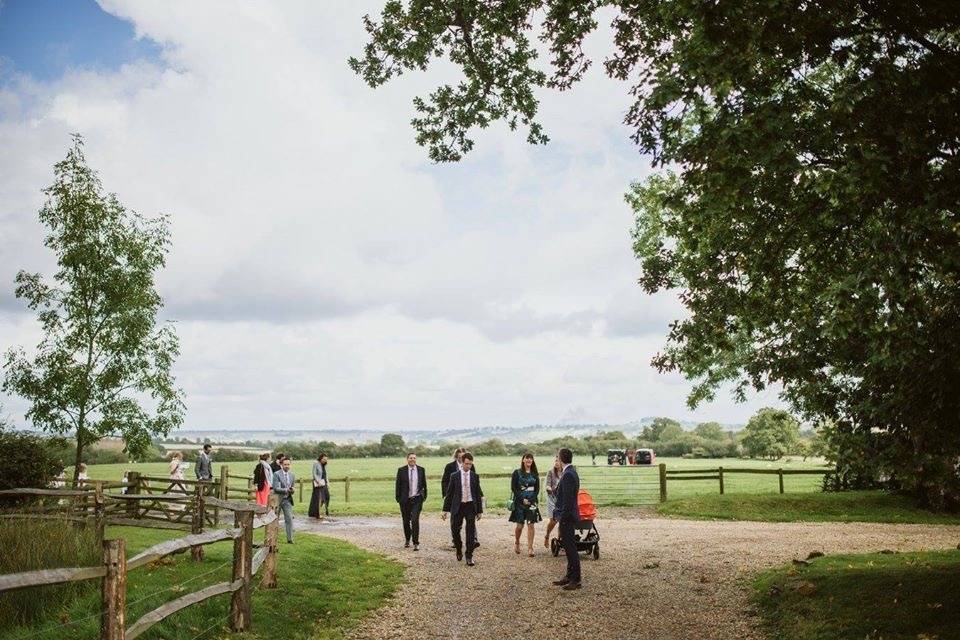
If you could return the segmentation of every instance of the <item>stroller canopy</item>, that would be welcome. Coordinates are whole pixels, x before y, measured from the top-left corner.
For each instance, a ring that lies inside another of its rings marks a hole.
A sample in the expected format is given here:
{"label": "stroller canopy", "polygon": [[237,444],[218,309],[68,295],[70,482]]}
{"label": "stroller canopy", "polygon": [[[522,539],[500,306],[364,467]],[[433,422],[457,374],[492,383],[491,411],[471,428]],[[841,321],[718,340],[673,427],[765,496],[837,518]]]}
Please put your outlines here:
{"label": "stroller canopy", "polygon": [[593,499],[589,492],[584,489],[580,489],[578,492],[577,499],[579,515],[579,519],[582,521],[592,521],[596,518],[597,512]]}

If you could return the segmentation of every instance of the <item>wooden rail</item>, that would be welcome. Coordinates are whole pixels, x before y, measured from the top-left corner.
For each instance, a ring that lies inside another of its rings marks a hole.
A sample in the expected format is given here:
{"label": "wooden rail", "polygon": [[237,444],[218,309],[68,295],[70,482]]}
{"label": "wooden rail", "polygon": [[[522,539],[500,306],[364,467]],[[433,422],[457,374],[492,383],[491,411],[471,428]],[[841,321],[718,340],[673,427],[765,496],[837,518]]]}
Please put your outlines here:
{"label": "wooden rail", "polygon": [[[251,624],[251,590],[253,577],[263,569],[262,588],[275,588],[277,583],[276,569],[277,539],[279,522],[276,512],[278,501],[277,496],[271,496],[270,506],[261,506],[254,503],[207,498],[216,508],[234,511],[235,527],[192,534],[156,544],[127,559],[124,541],[120,539],[102,541],[102,561],[100,566],[38,570],[0,576],[0,592],[24,588],[101,578],[101,607],[100,640],[133,640],[155,625],[178,611],[213,597],[228,593],[232,594],[229,615],[230,629],[240,632],[248,630]],[[128,572],[170,555],[198,548],[224,540],[233,540],[233,574],[231,580],[208,586],[161,605],[127,626],[125,621],[127,581]],[[49,490],[8,490],[4,495],[18,497],[77,497],[74,490],[66,490],[51,494]],[[115,504],[135,504],[139,501],[157,500],[158,495],[127,496]],[[265,527],[264,544],[253,554],[253,531]],[[96,510],[102,514],[104,494],[98,487],[95,504]],[[145,527],[144,518],[134,518],[128,523]],[[11,514],[29,518],[48,514]],[[172,500],[177,501],[188,497],[180,496]]]}
{"label": "wooden rail", "polygon": [[827,475],[835,473],[835,469],[787,469],[727,468],[723,467],[696,469],[681,469],[671,470],[667,469],[665,464],[660,464],[660,499],[663,503],[667,498],[667,481],[710,480],[718,481],[720,495],[725,493],[725,474],[747,474],[778,475],[779,494],[785,494],[784,476],[791,475]]}

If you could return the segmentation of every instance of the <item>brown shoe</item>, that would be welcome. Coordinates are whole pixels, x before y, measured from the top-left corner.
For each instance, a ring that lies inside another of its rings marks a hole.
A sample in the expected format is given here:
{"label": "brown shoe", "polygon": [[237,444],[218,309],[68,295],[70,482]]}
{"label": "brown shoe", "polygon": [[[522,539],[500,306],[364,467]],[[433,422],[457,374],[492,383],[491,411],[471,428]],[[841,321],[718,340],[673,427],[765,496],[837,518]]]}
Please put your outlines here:
{"label": "brown shoe", "polygon": [[556,586],[564,586],[568,584],[570,582],[568,578],[564,578],[555,581],[554,580],[552,584]]}
{"label": "brown shoe", "polygon": [[571,591],[573,590],[577,590],[581,588],[581,582],[570,582],[563,586],[563,590]]}

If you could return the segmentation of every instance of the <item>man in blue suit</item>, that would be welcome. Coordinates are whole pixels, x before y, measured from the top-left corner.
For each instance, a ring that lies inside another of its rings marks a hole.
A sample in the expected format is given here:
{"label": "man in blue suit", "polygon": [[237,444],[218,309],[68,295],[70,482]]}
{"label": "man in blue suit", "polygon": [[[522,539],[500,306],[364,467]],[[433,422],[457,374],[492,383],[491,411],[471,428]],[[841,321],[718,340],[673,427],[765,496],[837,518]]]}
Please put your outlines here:
{"label": "man in blue suit", "polygon": [[462,458],[461,469],[450,476],[444,501],[442,519],[446,520],[448,514],[450,514],[453,539],[458,562],[464,557],[464,547],[460,532],[466,522],[466,544],[465,553],[468,566],[474,567],[473,552],[476,547],[476,521],[480,519],[483,511],[482,492],[477,474],[473,470],[473,455],[465,451]]}
{"label": "man in blue suit", "polygon": [[279,506],[283,515],[286,535],[288,543],[293,543],[293,497],[295,482],[295,477],[291,469],[292,458],[284,457],[279,471],[273,474],[273,492],[279,496]]}
{"label": "man in blue suit", "polygon": [[575,538],[575,525],[580,520],[577,498],[580,484],[578,474],[572,464],[573,455],[571,450],[567,448],[561,448],[558,453],[558,457],[563,466],[557,489],[555,493],[555,506],[553,517],[559,524],[559,532],[567,560],[567,569],[564,578],[553,582],[554,585],[562,586],[564,590],[575,590],[581,588],[581,571],[580,558]]}

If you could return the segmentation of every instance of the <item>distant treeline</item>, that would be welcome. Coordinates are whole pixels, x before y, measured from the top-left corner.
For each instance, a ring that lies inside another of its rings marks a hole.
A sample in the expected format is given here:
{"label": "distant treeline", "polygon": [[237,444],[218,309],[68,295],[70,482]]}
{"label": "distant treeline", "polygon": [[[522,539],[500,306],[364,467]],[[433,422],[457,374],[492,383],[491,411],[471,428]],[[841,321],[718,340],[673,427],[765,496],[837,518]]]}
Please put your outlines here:
{"label": "distant treeline", "polygon": [[[668,418],[657,418],[633,438],[620,431],[603,431],[587,436],[565,436],[534,443],[506,443],[496,437],[466,447],[476,455],[485,456],[521,455],[528,451],[540,456],[551,456],[561,447],[568,447],[577,455],[605,455],[609,449],[651,448],[658,456],[704,458],[745,457],[777,458],[787,455],[819,456],[824,454],[823,442],[813,430],[800,432],[799,423],[785,412],[771,409],[762,409],[744,430],[737,432],[726,430],[717,422],[703,422],[690,431],[684,430],[678,421]],[[254,460],[257,453],[229,447],[252,447],[273,452],[282,452],[296,459],[314,459],[321,452],[335,458],[367,458],[403,456],[409,450],[420,456],[449,456],[459,444],[454,442],[435,445],[407,444],[401,434],[384,434],[380,441],[361,444],[340,444],[328,441],[313,442],[253,441],[214,444],[218,461]],[[187,459],[192,459],[201,443],[184,439],[173,439]]]}

